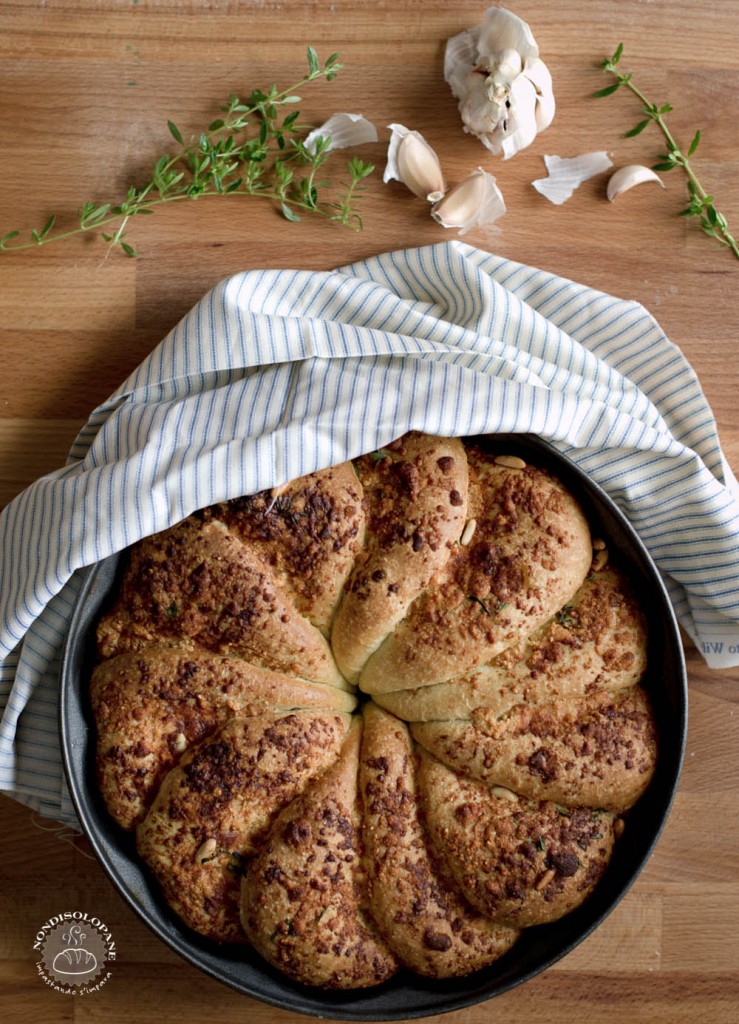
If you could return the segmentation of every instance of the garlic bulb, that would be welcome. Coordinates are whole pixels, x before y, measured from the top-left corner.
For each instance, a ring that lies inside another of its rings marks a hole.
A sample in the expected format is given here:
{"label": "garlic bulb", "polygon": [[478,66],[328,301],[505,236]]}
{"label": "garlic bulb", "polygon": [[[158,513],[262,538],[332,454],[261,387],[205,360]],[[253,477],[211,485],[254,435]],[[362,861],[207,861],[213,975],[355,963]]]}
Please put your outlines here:
{"label": "garlic bulb", "polygon": [[305,138],[304,146],[307,151],[314,155],[318,137],[328,140],[326,151],[345,148],[370,142],[377,142],[378,138],[374,125],[360,114],[344,113],[336,113],[321,126],[310,132]]}
{"label": "garlic bulb", "polygon": [[389,127],[392,133],[388,149],[387,164],[382,178],[385,183],[391,180],[399,180],[416,195],[433,203],[441,199],[446,191],[446,185],[437,155],[419,132],[410,130],[401,124],[390,124]]}
{"label": "garlic bulb", "polygon": [[656,182],[665,189],[664,183],[654,171],[644,165],[628,165],[620,168],[610,177],[607,186],[607,199],[612,202],[622,193],[639,184],[650,181]]}
{"label": "garlic bulb", "polygon": [[465,131],[477,136],[490,151],[508,158],[531,143],[538,133],[548,127],[554,117],[555,105],[550,72],[538,54],[538,47],[527,23],[504,8],[489,8],[481,24],[449,39],[446,46],[444,72],[445,78],[458,101]]}
{"label": "garlic bulb", "polygon": [[435,205],[431,212],[435,220],[446,228],[458,228],[461,236],[472,228],[493,222],[506,212],[505,202],[494,177],[482,168],[478,168],[463,181],[451,188],[444,198]]}

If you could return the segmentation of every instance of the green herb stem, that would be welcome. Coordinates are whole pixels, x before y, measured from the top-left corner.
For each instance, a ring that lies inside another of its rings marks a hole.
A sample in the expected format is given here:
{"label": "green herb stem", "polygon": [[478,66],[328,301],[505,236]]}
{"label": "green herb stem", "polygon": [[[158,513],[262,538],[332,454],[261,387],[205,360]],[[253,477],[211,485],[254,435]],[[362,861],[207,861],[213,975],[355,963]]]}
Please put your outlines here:
{"label": "green herb stem", "polygon": [[739,259],[739,245],[730,231],[727,219],[715,206],[714,199],[704,188],[690,163],[690,158],[695,152],[701,140],[700,130],[696,132],[686,154],[678,145],[665,120],[665,115],[673,109],[669,104],[658,105],[651,102],[633,82],[631,73],[623,73],[617,68],[623,52],[623,44],[619,44],[613,56],[603,61],[601,67],[616,79],[615,83],[595,93],[596,97],[609,96],[624,85],[642,104],[642,111],[647,117],[626,133],[626,137],[633,137],[641,133],[650,123],[654,123],[663,135],[668,153],[661,155],[653,169],[666,172],[678,167],[682,169],[688,181],[689,205],[681,211],[681,215],[699,217],[702,231],[728,249]]}
{"label": "green herb stem", "polygon": [[[151,200],[125,217],[110,241],[111,245],[120,244],[127,223],[131,216],[144,214],[164,204],[195,198],[222,197],[224,193],[215,189],[205,189],[196,196],[181,194],[165,196]],[[311,205],[293,198],[286,197],[275,191],[245,189],[232,192],[230,195],[247,195],[268,199],[274,202],[280,202],[316,215],[344,223],[348,223],[336,216],[333,210]],[[27,241],[1,247],[5,251],[17,251],[40,247],[56,241],[72,237],[91,230],[91,228],[76,227],[44,237],[37,241]],[[94,228],[100,228],[120,220],[120,215],[111,215],[95,223]],[[353,216],[359,216],[355,212]]]}
{"label": "green herb stem", "polygon": [[[186,143],[177,125],[168,120],[169,132],[180,147],[174,155],[165,154],[155,162],[150,180],[139,187],[130,187],[124,200],[118,204],[86,202],[78,212],[78,226],[67,230],[53,232],[57,215],[52,215],[41,230],[34,229],[24,238],[19,230],[0,235],[0,252],[11,252],[37,247],[88,232],[99,233],[111,248],[119,248],[129,257],[137,254],[125,236],[132,217],[153,213],[161,205],[185,199],[218,196],[258,196],[278,204],[287,221],[299,221],[304,211],[360,230],[363,221],[354,205],[364,189],[360,183],[375,167],[356,158],[347,162],[350,183],[317,182],[316,174],[330,156],[330,140],[319,138],[309,152],[302,141],[313,128],[297,123],[299,110],[283,115],[283,108],[300,102],[295,90],[322,77],[331,82],[342,68],[335,53],[321,66],[314,48],[307,47],[309,72],[294,86],[279,91],[274,84],[268,91],[254,90],[245,104],[233,94],[221,109],[224,114],[199,135]],[[116,226],[109,235],[101,229]],[[325,189],[333,189],[326,199]]]}

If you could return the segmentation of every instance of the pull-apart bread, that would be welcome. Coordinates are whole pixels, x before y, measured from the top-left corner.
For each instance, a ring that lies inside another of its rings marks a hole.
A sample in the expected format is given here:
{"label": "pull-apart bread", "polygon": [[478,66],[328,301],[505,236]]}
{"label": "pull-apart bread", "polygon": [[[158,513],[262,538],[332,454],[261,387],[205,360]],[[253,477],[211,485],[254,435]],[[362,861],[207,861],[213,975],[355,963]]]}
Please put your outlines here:
{"label": "pull-apart bread", "polygon": [[594,540],[577,500],[549,470],[474,443],[411,433],[368,455],[261,493],[208,507],[130,549],[117,593],[98,626],[98,661],[91,682],[100,792],[117,824],[136,833],[138,849],[174,910],[190,928],[213,941],[251,947],[294,981],[330,989],[378,985],[403,968],[437,979],[466,975],[514,952],[521,929],[554,921],[582,903],[606,870],[626,814],[649,786],[658,753],[654,714],[645,688],[647,639],[644,617],[625,573],[603,539]]}

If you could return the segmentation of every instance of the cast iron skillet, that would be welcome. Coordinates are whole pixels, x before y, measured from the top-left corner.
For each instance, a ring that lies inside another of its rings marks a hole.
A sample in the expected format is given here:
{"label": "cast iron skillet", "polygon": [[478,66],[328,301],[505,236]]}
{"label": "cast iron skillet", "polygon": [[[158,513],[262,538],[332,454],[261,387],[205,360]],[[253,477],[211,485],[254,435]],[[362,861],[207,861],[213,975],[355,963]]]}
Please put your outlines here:
{"label": "cast iron skillet", "polygon": [[96,786],[94,725],[88,698],[88,683],[95,660],[94,628],[118,577],[122,559],[117,554],[87,569],[70,628],[61,665],[60,712],[62,751],[68,783],[79,820],[101,864],[121,895],[158,937],[193,965],[237,990],[275,1006],[310,1015],[353,1020],[402,1020],[452,1011],[486,1000],[526,981],[558,961],[594,930],[621,900],[645,864],[666,821],[677,786],[683,758],[687,723],[687,693],[685,667],[678,630],[664,586],[648,553],[615,503],[579,469],[540,439],[527,435],[499,435],[478,440],[497,452],[520,455],[525,461],[551,469],[580,500],[595,536],[606,538],[611,556],[630,573],[647,614],[649,626],[649,666],[646,684],[656,711],[660,745],[656,774],[647,792],[628,816],[626,829],[603,879],[582,906],[556,923],[526,929],[514,947],[498,962],[465,978],[434,981],[403,971],[382,986],[338,994],[294,984],[249,949],[231,949],[200,937],[181,923],[159,894],[157,884],[137,858],[133,835],[124,832],[109,818]]}

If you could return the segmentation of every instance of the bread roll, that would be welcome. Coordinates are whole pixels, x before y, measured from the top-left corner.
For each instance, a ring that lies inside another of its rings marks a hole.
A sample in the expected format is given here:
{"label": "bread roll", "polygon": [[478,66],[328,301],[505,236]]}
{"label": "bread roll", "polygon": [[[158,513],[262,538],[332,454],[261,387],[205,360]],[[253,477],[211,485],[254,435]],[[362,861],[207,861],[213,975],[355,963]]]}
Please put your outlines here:
{"label": "bread roll", "polygon": [[495,921],[519,928],[552,922],[579,906],[592,890],[607,866],[613,843],[613,814],[603,810],[561,807],[554,803],[531,801],[506,791],[495,791],[478,782],[463,779],[423,750],[420,762],[419,785],[434,852],[446,866],[463,895],[481,913]]}
{"label": "bread roll", "polygon": [[91,682],[91,702],[97,725],[97,769],[100,788],[110,813],[123,828],[130,829],[142,819],[167,771],[177,763],[184,752],[204,739],[231,718],[310,708],[351,712],[357,703],[352,695],[337,688],[301,680],[254,666],[236,657],[153,646],[142,652],[122,654],[95,667]]}
{"label": "bread roll", "polygon": [[204,511],[204,518],[214,518],[226,524],[274,574],[284,593],[290,595],[297,611],[327,635],[348,574],[364,541],[365,525],[362,487],[351,463],[344,463],[300,478],[281,487],[214,506]]}
{"label": "bread roll", "polygon": [[369,657],[403,618],[412,602],[419,596],[437,571],[446,564],[465,523],[467,507],[467,462],[464,449],[459,440],[409,433],[374,456],[366,456],[358,461],[358,472],[364,488],[367,525],[365,546],[354,566],[337,613],[331,637],[334,654],[345,677],[355,683]]}
{"label": "bread roll", "polygon": [[644,617],[623,573],[611,567],[588,575],[571,601],[520,644],[511,647],[487,664],[442,684],[376,695],[376,702],[407,721],[469,719],[476,708],[484,707],[499,715],[520,703],[532,704],[558,697],[578,698],[595,689],[614,691],[635,685],[645,675],[647,656],[647,632]]}
{"label": "bread roll", "polygon": [[485,663],[527,637],[573,598],[591,566],[592,546],[587,523],[575,499],[548,472],[532,467],[517,469],[497,464],[491,454],[469,447],[470,484],[468,514],[476,522],[475,531],[468,544],[456,546],[450,558],[409,609],[406,617],[368,661],[359,680],[362,690],[373,695],[443,682]]}
{"label": "bread roll", "polygon": [[267,571],[252,549],[241,542],[217,520],[203,522],[193,516],[174,527],[134,545],[122,584],[120,599],[111,613],[104,617],[98,628],[99,653],[104,659],[126,651],[140,651],[158,643],[190,649],[203,648],[216,653],[238,655],[262,667],[288,673],[313,681],[346,688],[348,684],[341,678],[326,639],[314,625],[300,615],[272,572]]}
{"label": "bread roll", "polygon": [[653,714],[646,693],[638,686],[612,694],[599,690],[577,700],[559,699],[530,706],[519,705],[500,717],[483,707],[473,712],[471,723],[462,721],[418,723],[412,726],[413,736],[421,745],[454,770],[492,786],[501,786],[534,800],[553,800],[564,804],[608,809],[619,814],[634,804],[646,789],[654,773],[657,751]]}
{"label": "bread roll", "polygon": [[462,976],[494,962],[512,946],[519,934],[516,930],[492,923],[463,900],[430,855],[416,787],[413,746],[407,726],[370,702],[364,706],[364,731],[360,772],[360,786],[364,807],[363,831],[369,880],[369,910],[385,940],[401,962],[418,973],[435,979]]}
{"label": "bread roll", "polygon": [[294,981],[334,989],[361,988],[378,984],[393,975],[399,965],[366,912],[367,892],[362,856],[360,804],[357,790],[361,721],[356,719],[338,762],[281,813],[260,852],[248,865],[242,888],[241,918],[246,936],[262,956]]}
{"label": "bread roll", "polygon": [[216,941],[245,942],[239,919],[239,890],[246,859],[259,849],[277,813],[309,784],[310,780],[335,762],[351,720],[348,715],[325,712],[302,711],[283,715],[276,714],[232,719],[204,743],[185,754],[179,765],[168,774],[149,812],[137,830],[137,849],[160,883],[167,901],[191,928]]}

